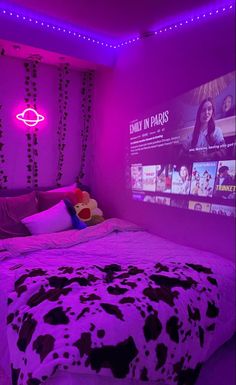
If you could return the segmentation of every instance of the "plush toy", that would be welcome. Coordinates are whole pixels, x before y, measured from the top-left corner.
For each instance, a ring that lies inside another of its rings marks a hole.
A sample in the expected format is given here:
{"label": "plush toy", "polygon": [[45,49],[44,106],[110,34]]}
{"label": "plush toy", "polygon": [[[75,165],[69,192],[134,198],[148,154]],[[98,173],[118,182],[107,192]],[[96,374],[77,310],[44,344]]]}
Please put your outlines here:
{"label": "plush toy", "polygon": [[104,221],[103,214],[103,212],[98,208],[96,200],[90,198],[90,196],[88,192],[82,191],[80,189],[76,189],[75,193],[78,200],[78,203],[74,206],[77,216],[81,221],[85,222],[87,226],[94,225],[100,223]]}
{"label": "plush toy", "polygon": [[64,199],[64,202],[69,213],[71,217],[72,223],[73,228],[80,230],[81,230],[87,227],[87,225],[83,221],[79,219],[76,213],[76,211],[73,205],[69,199]]}

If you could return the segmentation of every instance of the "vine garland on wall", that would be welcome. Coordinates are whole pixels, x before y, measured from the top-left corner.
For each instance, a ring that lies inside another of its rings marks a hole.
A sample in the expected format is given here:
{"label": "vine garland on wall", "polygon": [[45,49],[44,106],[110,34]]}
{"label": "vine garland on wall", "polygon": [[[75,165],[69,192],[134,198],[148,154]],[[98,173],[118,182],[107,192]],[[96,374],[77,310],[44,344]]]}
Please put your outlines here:
{"label": "vine garland on wall", "polygon": [[[27,128],[26,136],[27,142],[27,155],[28,161],[26,166],[27,168],[27,186],[37,188],[38,186],[38,130],[37,126]],[[37,81],[38,65],[40,61],[40,57],[36,57],[31,59],[24,63],[25,73],[25,96],[24,100],[26,104],[27,108],[33,107],[37,111]]]}
{"label": "vine garland on wall", "polygon": [[[0,117],[0,189],[6,189],[7,187],[8,178],[4,171],[3,166],[5,163],[4,147],[3,136],[3,124],[1,116]],[[1,114],[2,105],[0,105],[0,112]]]}
{"label": "vine garland on wall", "polygon": [[79,175],[78,174],[77,182],[84,178],[85,174],[86,156],[88,144],[88,140],[89,132],[91,124],[92,112],[92,100],[94,84],[94,71],[88,71],[83,73],[82,84],[81,95],[82,93],[82,116],[83,124],[81,130],[81,159]]}
{"label": "vine garland on wall", "polygon": [[56,185],[61,187],[61,180],[63,175],[64,155],[66,143],[67,124],[68,112],[68,90],[70,82],[69,77],[70,72],[70,68],[68,62],[58,67],[59,72],[58,83],[58,96],[59,118],[58,127],[57,131],[58,141],[58,161],[57,168]]}

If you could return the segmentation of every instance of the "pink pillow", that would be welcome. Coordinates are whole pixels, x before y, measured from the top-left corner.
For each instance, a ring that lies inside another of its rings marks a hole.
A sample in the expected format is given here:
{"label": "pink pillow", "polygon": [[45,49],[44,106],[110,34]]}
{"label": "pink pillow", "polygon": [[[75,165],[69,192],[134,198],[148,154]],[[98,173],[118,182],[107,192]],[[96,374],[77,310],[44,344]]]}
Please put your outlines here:
{"label": "pink pillow", "polygon": [[74,184],[67,186],[62,187],[53,189],[51,190],[47,190],[47,192],[72,192],[77,188],[77,184],[75,182]]}
{"label": "pink pillow", "polygon": [[72,228],[72,222],[70,214],[68,212],[64,201],[60,201],[59,203],[49,209],[44,211],[22,219],[22,223],[26,226],[32,235],[36,235],[40,234],[51,233],[67,230]]}
{"label": "pink pillow", "polygon": [[70,191],[64,192],[55,192],[51,191],[41,192],[42,191],[38,192],[39,207],[39,211],[43,211],[48,209],[52,207],[58,203],[62,200],[67,199],[69,199],[74,206],[77,202],[77,200],[75,192]]}
{"label": "pink pillow", "polygon": [[0,197],[0,239],[11,237],[24,236],[30,235],[28,229],[21,223],[21,219],[27,216],[34,214],[38,211],[38,206],[35,191],[27,194],[19,196],[13,197]]}

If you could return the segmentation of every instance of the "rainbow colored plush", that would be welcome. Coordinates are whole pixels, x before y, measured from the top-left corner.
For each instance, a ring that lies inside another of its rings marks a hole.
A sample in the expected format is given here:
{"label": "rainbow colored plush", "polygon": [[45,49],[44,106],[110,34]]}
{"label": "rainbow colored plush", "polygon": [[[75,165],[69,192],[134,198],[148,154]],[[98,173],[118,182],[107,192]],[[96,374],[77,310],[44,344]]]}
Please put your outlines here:
{"label": "rainbow colored plush", "polygon": [[89,193],[85,191],[81,191],[80,189],[76,189],[75,195],[78,200],[78,202],[74,207],[76,211],[76,213],[79,219],[84,222],[88,225],[94,225],[100,223],[104,221],[103,213],[101,209],[98,208],[97,201],[94,199],[90,198],[90,197]]}

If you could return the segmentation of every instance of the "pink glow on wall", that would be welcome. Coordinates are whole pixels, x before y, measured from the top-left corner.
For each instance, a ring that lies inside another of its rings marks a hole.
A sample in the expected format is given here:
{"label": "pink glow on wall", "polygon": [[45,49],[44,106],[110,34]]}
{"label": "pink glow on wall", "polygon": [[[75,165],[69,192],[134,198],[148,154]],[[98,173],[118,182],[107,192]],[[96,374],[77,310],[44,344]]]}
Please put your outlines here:
{"label": "pink glow on wall", "polygon": [[[4,130],[4,142],[5,160],[4,169],[9,177],[8,184],[8,189],[17,189],[24,188],[27,174],[27,133],[38,128],[38,155],[39,183],[40,187],[55,186],[55,176],[57,172],[58,152],[58,143],[57,130],[60,116],[58,106],[58,70],[55,66],[42,63],[39,65],[37,81],[37,112],[46,118],[33,127],[24,124],[24,122],[16,118],[16,115],[21,113],[28,107],[24,100],[25,92],[25,79],[24,60],[6,56],[2,56],[1,61],[0,82],[1,86],[0,101],[2,105],[1,112],[2,123]],[[81,154],[80,149],[82,145],[80,132],[83,122],[81,110],[81,103],[82,73],[71,69],[70,74],[70,86],[68,96],[68,123],[65,141],[66,142],[62,184],[67,185],[72,184],[78,174]],[[89,177],[84,182],[89,184]],[[34,108],[34,104],[30,104],[29,107]],[[86,179],[88,174],[86,168]]]}
{"label": "pink glow on wall", "polygon": [[32,127],[37,125],[37,124],[45,119],[43,115],[38,114],[38,113],[35,109],[31,108],[28,108],[23,111],[23,112],[16,115],[16,118],[19,120],[23,121],[27,126]]}

